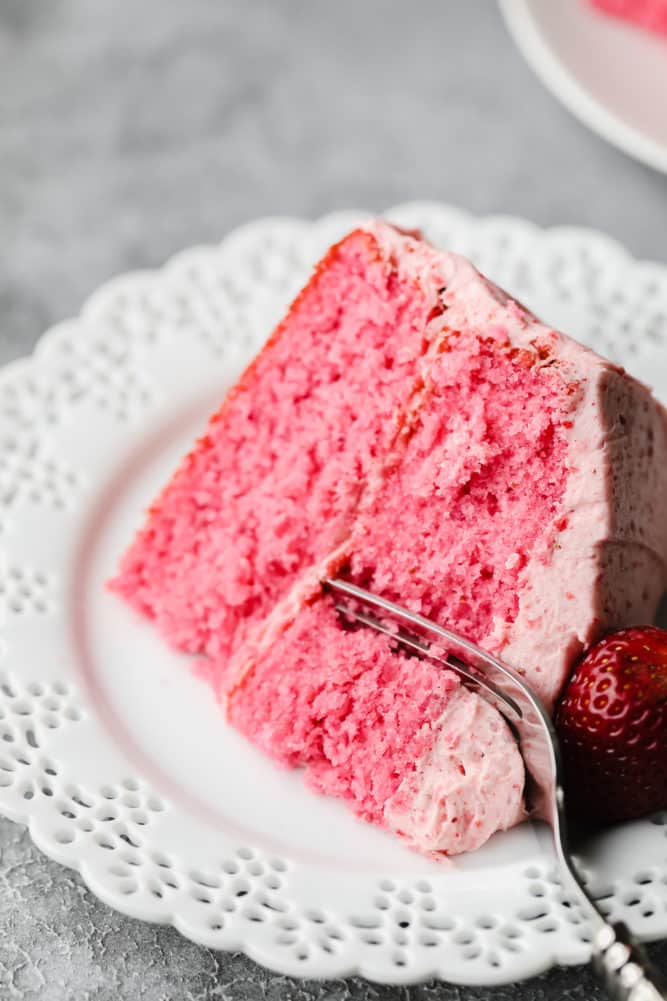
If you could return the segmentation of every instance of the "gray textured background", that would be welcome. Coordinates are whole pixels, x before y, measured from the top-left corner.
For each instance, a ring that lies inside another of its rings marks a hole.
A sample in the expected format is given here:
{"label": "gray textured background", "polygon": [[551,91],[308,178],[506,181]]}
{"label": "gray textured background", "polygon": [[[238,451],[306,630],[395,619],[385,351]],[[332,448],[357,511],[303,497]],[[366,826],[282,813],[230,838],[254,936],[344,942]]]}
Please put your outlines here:
{"label": "gray textured background", "polygon": [[[491,0],[334,0],[0,0],[0,363],[27,352],[46,326],[71,314],[100,282],[127,268],[154,266],[190,244],[217,240],[236,223],[267,213],[314,215],[337,208],[382,208],[401,199],[445,199],[478,212],[510,212],[541,222],[588,224],[612,233],[638,255],[666,261],[667,179],[628,159],[585,130],[543,90],[517,54]],[[22,829],[0,820],[0,998],[192,1001],[196,999],[422,1001],[461,999],[598,998],[588,972],[558,970],[531,983],[490,992],[431,985],[408,989],[373,987],[357,981],[305,985],[264,972],[242,957],[218,955],[190,944],[169,929],[149,926],[119,916],[96,901],[73,874],[43,859]],[[667,969],[667,947],[653,950]]]}

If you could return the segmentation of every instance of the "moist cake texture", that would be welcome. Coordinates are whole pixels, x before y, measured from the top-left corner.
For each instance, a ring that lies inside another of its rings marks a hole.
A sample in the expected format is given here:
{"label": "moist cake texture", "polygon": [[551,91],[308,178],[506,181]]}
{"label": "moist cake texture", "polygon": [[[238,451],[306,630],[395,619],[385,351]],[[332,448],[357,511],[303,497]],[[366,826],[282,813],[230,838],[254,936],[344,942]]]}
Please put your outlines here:
{"label": "moist cake texture", "polygon": [[181,650],[206,657],[229,721],[281,765],[303,768],[313,788],[346,799],[359,816],[391,829],[420,851],[453,853],[472,849],[522,817],[523,770],[519,752],[503,719],[450,672],[396,650],[387,638],[342,622],[319,582],[336,573],[420,612],[495,652],[525,676],[551,707],[577,655],[605,629],[650,620],[665,586],[667,555],[667,424],[664,412],[644,386],[579,344],[545,326],[457,255],[445,253],[378,220],[352,232],[329,251],[277,330],[211,419],[207,430],[154,504],[111,585]]}

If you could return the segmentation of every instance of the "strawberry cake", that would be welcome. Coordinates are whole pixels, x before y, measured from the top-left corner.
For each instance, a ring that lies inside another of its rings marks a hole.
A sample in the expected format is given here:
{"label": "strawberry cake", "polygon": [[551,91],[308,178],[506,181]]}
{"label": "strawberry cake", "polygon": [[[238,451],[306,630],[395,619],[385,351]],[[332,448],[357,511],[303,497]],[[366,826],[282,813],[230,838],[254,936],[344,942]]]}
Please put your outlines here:
{"label": "strawberry cake", "polygon": [[630,22],[638,26],[663,35],[667,38],[667,0],[589,0],[593,5],[606,13]]}
{"label": "strawberry cake", "polygon": [[667,417],[648,389],[602,358],[545,325],[455,254],[438,251],[416,237],[377,220],[354,231],[329,250],[277,329],[211,419],[207,429],[153,505],[112,584],[175,648],[204,657],[229,721],[279,764],[302,768],[313,789],[345,799],[357,814],[398,834],[419,851],[451,853],[471,850],[523,817],[523,766],[514,740],[502,717],[450,672],[397,650],[388,638],[341,621],[320,581],[336,574],[417,610],[496,653],[522,673],[552,707],[577,656],[607,628],[651,620],[667,580]]}

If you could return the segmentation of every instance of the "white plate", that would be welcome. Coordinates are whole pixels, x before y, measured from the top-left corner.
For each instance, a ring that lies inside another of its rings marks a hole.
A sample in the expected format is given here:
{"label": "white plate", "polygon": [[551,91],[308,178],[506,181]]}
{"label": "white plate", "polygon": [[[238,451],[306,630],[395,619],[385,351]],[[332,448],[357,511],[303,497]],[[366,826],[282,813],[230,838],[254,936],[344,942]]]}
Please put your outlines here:
{"label": "white plate", "polygon": [[667,172],[667,39],[602,13],[591,6],[587,0],[501,0],[501,7],[510,30],[528,62],[542,80],[584,123],[629,154],[659,170]]}
{"label": "white plate", "polygon": [[[193,676],[188,659],[167,650],[156,633],[103,587],[151,499],[224,392],[260,344],[322,250],[363,215],[351,212],[314,223],[275,219],[247,225],[217,247],[189,250],[159,272],[118,278],[91,298],[80,317],[49,332],[34,355],[0,373],[0,535],[4,621],[0,667],[0,811],[27,824],[36,843],[53,858],[79,870],[92,890],[110,905],[139,918],[172,923],[192,940],[217,949],[241,949],[273,969],[296,975],[334,977],[358,972],[378,981],[407,982],[434,976],[461,983],[503,983],[536,973],[556,962],[583,962],[588,956],[587,932],[574,908],[565,906],[549,859],[530,824],[494,839],[484,849],[449,868],[412,854],[391,837],[354,819],[343,804],[307,792],[298,773],[280,771],[225,725],[207,686]],[[572,229],[547,231],[507,218],[477,220],[441,205],[410,205],[387,213],[403,226],[420,227],[436,242],[462,251],[555,324],[565,327],[653,382],[667,399],[667,270],[631,261],[622,249],[601,235]],[[583,859],[614,918],[623,917],[642,938],[667,934],[667,816],[617,829],[587,846]]]}

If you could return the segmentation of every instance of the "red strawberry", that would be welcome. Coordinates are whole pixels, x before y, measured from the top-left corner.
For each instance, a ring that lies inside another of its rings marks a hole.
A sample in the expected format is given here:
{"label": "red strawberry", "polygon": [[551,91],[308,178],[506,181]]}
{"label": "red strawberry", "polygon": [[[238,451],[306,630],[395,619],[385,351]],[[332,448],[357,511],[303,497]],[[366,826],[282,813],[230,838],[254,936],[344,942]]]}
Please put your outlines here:
{"label": "red strawberry", "polygon": [[556,716],[556,726],[561,739],[565,768],[567,802],[579,816],[601,821],[614,821],[634,818],[667,807],[667,632],[654,626],[628,628],[606,636],[591,649],[576,668],[566,688]]}

